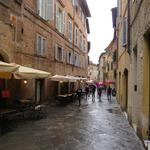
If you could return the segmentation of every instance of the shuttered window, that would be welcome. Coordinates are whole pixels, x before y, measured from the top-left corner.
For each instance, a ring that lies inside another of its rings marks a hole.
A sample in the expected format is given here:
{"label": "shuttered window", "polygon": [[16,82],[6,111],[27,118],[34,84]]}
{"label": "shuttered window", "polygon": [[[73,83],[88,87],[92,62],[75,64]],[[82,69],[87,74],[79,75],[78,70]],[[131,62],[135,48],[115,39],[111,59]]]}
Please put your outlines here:
{"label": "shuttered window", "polygon": [[37,47],[37,55],[44,56],[46,55],[46,38],[42,37],[44,36],[38,35],[37,36],[37,45],[36,43]]}
{"label": "shuttered window", "polygon": [[74,60],[73,57],[73,53],[69,52],[67,52],[67,63],[72,65]]}
{"label": "shuttered window", "polygon": [[81,33],[80,36],[80,49],[83,50],[83,37]]}
{"label": "shuttered window", "polygon": [[56,60],[60,62],[65,62],[66,56],[65,50],[61,47],[56,44],[55,47],[55,60]]}
{"label": "shuttered window", "polygon": [[43,19],[48,20],[53,20],[54,18],[54,0],[37,0],[37,11],[40,17],[41,16]]}
{"label": "shuttered window", "polygon": [[56,5],[56,29],[61,33],[65,35],[66,31],[66,14],[64,10],[58,5],[58,2]]}
{"label": "shuttered window", "polygon": [[127,45],[127,37],[128,27],[127,20],[126,16],[123,20],[123,30],[122,41],[122,45],[123,47]]}
{"label": "shuttered window", "polygon": [[71,20],[69,20],[68,25],[68,38],[70,42],[72,42],[73,36],[73,25]]}
{"label": "shuttered window", "polygon": [[87,52],[85,39],[83,39],[83,51],[86,52]]}
{"label": "shuttered window", "polygon": [[77,66],[77,56],[75,54],[74,59],[74,65]]}
{"label": "shuttered window", "polygon": [[75,45],[78,46],[78,29],[76,25],[75,28]]}

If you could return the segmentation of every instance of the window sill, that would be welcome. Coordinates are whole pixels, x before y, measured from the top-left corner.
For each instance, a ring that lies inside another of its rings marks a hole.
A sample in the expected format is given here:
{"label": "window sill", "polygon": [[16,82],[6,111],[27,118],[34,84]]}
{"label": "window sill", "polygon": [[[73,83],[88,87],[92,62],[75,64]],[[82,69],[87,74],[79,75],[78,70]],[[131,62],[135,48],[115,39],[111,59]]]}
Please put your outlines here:
{"label": "window sill", "polygon": [[47,58],[46,55],[44,55],[36,54],[36,56],[41,58],[46,59]]}

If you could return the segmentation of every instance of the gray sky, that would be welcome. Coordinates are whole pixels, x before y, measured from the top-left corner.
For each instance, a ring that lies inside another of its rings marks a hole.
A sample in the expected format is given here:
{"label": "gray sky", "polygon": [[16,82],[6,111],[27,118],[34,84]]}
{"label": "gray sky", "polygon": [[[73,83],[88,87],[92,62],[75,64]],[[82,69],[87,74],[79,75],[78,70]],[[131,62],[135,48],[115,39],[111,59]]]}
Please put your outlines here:
{"label": "gray sky", "polygon": [[89,18],[90,30],[90,34],[88,38],[91,43],[91,47],[89,55],[90,56],[90,60],[97,64],[98,63],[98,59],[100,55],[109,44],[111,41],[113,37],[113,33],[112,20],[111,8],[116,7],[117,3],[116,0],[87,0],[88,5],[92,16],[93,17]]}

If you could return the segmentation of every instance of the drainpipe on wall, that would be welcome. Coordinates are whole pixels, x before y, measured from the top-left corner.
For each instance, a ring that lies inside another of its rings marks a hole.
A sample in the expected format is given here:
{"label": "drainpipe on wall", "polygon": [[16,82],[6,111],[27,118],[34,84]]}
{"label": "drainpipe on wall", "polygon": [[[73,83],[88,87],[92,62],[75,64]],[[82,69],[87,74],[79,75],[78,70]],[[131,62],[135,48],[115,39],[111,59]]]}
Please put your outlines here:
{"label": "drainpipe on wall", "polygon": [[131,54],[130,45],[130,0],[128,0],[128,53]]}
{"label": "drainpipe on wall", "polygon": [[[150,84],[149,86],[149,119],[148,126],[149,124],[148,129],[148,139],[150,142]],[[149,85],[150,83],[150,68],[149,70]],[[149,65],[150,63],[150,51],[149,53]],[[150,49],[150,43],[148,43],[149,51]],[[150,38],[148,40],[148,42],[150,42]],[[149,36],[150,36],[150,34],[148,35]]]}
{"label": "drainpipe on wall", "polygon": [[73,42],[72,40],[73,48],[73,59],[72,70],[73,73],[74,69],[75,65],[74,67],[75,63],[74,65],[75,62],[74,58],[75,50],[75,44],[74,46],[75,42],[74,43],[75,36],[74,38],[75,34],[75,16],[76,6],[74,2],[73,5],[73,40],[72,38]]}

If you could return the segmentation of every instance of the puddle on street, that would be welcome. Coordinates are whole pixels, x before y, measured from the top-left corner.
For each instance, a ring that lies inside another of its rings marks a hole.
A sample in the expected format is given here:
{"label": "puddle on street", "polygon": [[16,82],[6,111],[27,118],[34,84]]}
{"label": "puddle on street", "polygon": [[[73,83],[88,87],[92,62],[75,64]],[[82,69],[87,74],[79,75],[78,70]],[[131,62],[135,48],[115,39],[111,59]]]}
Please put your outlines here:
{"label": "puddle on street", "polygon": [[106,110],[110,113],[117,114],[121,115],[122,113],[120,109],[118,108],[114,108],[112,109],[108,109]]}

